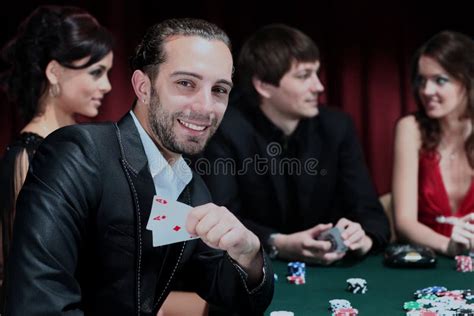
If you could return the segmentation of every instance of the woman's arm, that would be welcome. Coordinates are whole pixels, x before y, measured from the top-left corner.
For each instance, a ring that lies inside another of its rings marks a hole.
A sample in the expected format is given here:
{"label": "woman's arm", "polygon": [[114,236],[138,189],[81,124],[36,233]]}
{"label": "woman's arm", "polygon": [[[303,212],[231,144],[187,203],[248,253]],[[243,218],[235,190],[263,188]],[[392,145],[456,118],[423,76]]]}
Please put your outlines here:
{"label": "woman's arm", "polygon": [[440,253],[448,254],[448,250],[449,238],[438,233],[418,221],[418,175],[419,153],[421,146],[421,134],[417,123],[414,116],[410,115],[399,120],[396,126],[394,148],[394,161],[392,179],[392,186],[394,206],[394,215],[395,227],[400,238],[409,242],[429,247]]}

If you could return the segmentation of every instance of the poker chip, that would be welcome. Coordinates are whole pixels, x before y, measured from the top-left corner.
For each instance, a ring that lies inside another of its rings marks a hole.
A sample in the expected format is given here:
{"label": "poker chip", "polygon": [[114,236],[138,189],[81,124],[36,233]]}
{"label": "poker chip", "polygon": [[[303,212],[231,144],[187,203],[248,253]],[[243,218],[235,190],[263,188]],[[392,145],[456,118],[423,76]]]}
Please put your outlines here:
{"label": "poker chip", "polygon": [[289,262],[287,268],[288,268],[287,273],[287,275],[306,276],[305,275],[306,270],[305,269],[306,267],[304,262]]}
{"label": "poker chip", "polygon": [[421,299],[425,299],[428,300],[433,301],[439,296],[437,296],[433,294],[429,294],[421,296]]}
{"label": "poker chip", "polygon": [[364,294],[366,293],[368,289],[366,280],[361,278],[350,278],[346,280],[347,284],[347,290],[355,294],[360,293],[360,294]]}
{"label": "poker chip", "polygon": [[406,313],[407,316],[439,316],[438,313],[435,312],[430,310],[424,309],[420,309],[422,310],[411,310]]}
{"label": "poker chip", "polygon": [[274,311],[270,313],[270,316],[294,316],[294,313],[289,311]]}
{"label": "poker chip", "polygon": [[403,308],[407,310],[406,315],[415,316],[421,315],[426,316],[436,315],[439,316],[461,316],[470,315],[474,316],[474,305],[469,299],[473,296],[473,291],[469,289],[463,290],[448,290],[447,288],[440,286],[432,286],[415,291],[414,296],[419,299],[415,301],[408,301],[403,304]]}
{"label": "poker chip", "polygon": [[444,292],[439,292],[437,295],[441,297],[449,297],[455,300],[462,300],[463,298],[463,294],[461,292],[457,291],[442,291]]}
{"label": "poker chip", "polygon": [[305,284],[305,278],[301,276],[296,276],[292,275],[294,276],[287,276],[287,281],[292,284],[300,285],[301,284]]}
{"label": "poker chip", "polygon": [[286,278],[289,283],[298,285],[301,284],[305,284],[305,274],[306,276],[305,263],[303,262],[289,262],[287,266],[287,276]]}
{"label": "poker chip", "polygon": [[465,289],[467,290],[461,290],[465,299],[468,300],[474,300],[474,294],[473,290],[469,289]]}
{"label": "poker chip", "polygon": [[353,308],[339,308],[341,309],[337,309],[334,313],[333,311],[332,316],[354,316],[358,315],[358,310]]}
{"label": "poker chip", "polygon": [[333,299],[329,301],[330,306],[329,308],[334,314],[337,310],[341,309],[345,309],[352,308],[351,304],[348,300],[342,299]]}
{"label": "poker chip", "polygon": [[471,309],[460,309],[456,311],[456,316],[474,316],[474,311]]}
{"label": "poker chip", "polygon": [[418,310],[422,308],[422,305],[419,303],[415,301],[408,301],[403,304],[403,308],[406,310]]}
{"label": "poker chip", "polygon": [[421,299],[417,299],[416,302],[420,304],[423,307],[431,307],[432,305],[432,300],[428,299],[422,298]]}
{"label": "poker chip", "polygon": [[456,270],[459,272],[471,272],[474,270],[473,267],[473,258],[470,256],[464,256],[458,255],[460,256],[455,256],[456,264]]}
{"label": "poker chip", "polygon": [[447,291],[447,288],[442,286],[430,286],[432,287],[428,287],[421,289],[417,290],[414,294],[415,298],[420,298],[426,295],[430,295],[431,294],[435,295],[439,292],[442,292]]}
{"label": "poker chip", "polygon": [[456,316],[456,311],[448,310],[440,310],[436,312],[438,315],[439,316]]}

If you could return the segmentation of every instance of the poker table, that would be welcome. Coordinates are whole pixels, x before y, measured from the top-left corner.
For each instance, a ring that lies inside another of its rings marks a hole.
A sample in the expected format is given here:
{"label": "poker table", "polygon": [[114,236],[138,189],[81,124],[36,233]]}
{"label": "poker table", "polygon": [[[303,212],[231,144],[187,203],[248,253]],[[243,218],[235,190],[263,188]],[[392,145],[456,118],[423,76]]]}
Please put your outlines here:
{"label": "poker table", "polygon": [[[383,254],[369,256],[360,261],[348,263],[343,263],[328,267],[316,266],[306,266],[306,284],[299,285],[291,284],[286,281],[287,262],[276,260],[272,262],[274,271],[279,278],[275,283],[274,299],[264,315],[269,315],[271,311],[279,311],[284,310],[294,312],[295,316],[306,315],[330,315],[328,300],[335,299],[348,299],[354,308],[358,309],[359,315],[368,316],[375,315],[379,316],[404,315],[403,302],[413,300],[413,294],[416,290],[435,285],[444,286],[449,290],[460,289],[474,289],[474,272],[468,272],[464,273],[456,271],[456,260],[438,255],[436,267],[432,268],[390,268],[383,265]],[[364,278],[367,282],[368,290],[366,294],[356,294],[346,291],[347,278]]]}

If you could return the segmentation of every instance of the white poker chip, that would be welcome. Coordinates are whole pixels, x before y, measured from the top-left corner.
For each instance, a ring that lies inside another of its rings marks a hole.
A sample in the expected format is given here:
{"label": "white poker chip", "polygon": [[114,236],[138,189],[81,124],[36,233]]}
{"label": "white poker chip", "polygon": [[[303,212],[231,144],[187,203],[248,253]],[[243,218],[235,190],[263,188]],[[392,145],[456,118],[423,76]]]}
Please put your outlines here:
{"label": "white poker chip", "polygon": [[289,311],[274,311],[270,313],[270,316],[294,316],[294,313]]}
{"label": "white poker chip", "polygon": [[365,279],[359,278],[350,278],[346,280],[346,282],[352,285],[363,285],[361,286],[367,285],[367,281]]}
{"label": "white poker chip", "polygon": [[359,278],[350,278],[346,280],[346,281],[348,285],[347,290],[355,294],[359,293],[364,294],[366,293],[368,289],[367,286],[367,282],[365,279]]}
{"label": "white poker chip", "polygon": [[330,305],[341,305],[350,306],[351,304],[348,300],[344,299],[333,299],[329,300]]}
{"label": "white poker chip", "polygon": [[342,308],[350,308],[352,307],[350,302],[348,300],[342,299],[331,299],[333,300],[329,300],[330,307],[328,308],[334,312],[336,310]]}
{"label": "white poker chip", "polygon": [[431,305],[432,301],[433,300],[425,299],[418,299],[415,301],[423,306],[426,306]]}

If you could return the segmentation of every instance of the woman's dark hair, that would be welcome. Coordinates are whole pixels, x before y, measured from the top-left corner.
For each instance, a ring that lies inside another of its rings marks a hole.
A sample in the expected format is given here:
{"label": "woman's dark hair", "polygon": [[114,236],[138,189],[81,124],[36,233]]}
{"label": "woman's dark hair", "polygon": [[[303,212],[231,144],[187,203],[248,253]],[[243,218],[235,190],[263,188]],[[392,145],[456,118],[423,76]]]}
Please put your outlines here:
{"label": "woman's dark hair", "polygon": [[[11,101],[17,104],[25,121],[31,120],[40,110],[38,106],[39,100],[48,88],[48,83],[45,73],[46,67],[51,60],[55,60],[64,67],[75,69],[83,69],[99,61],[112,50],[112,38],[110,33],[98,23],[96,19],[83,9],[65,6],[40,6],[25,20],[21,24],[16,35],[2,50],[2,57],[10,68],[1,76],[1,82],[4,86]],[[91,56],[86,63],[78,66],[72,62]]]}
{"label": "woman's dark hair", "polygon": [[[414,57],[412,67],[412,82],[413,92],[418,109],[415,115],[421,130],[422,142],[422,148],[429,151],[436,149],[440,142],[442,131],[438,120],[428,117],[420,98],[419,91],[419,83],[420,85],[418,64],[421,57],[426,56],[433,59],[446,71],[454,78],[460,81],[465,88],[467,101],[467,108],[465,116],[474,124],[474,41],[469,37],[463,34],[451,31],[442,31],[431,38],[417,51]],[[474,130],[465,141],[465,151],[471,168],[474,168]]]}

